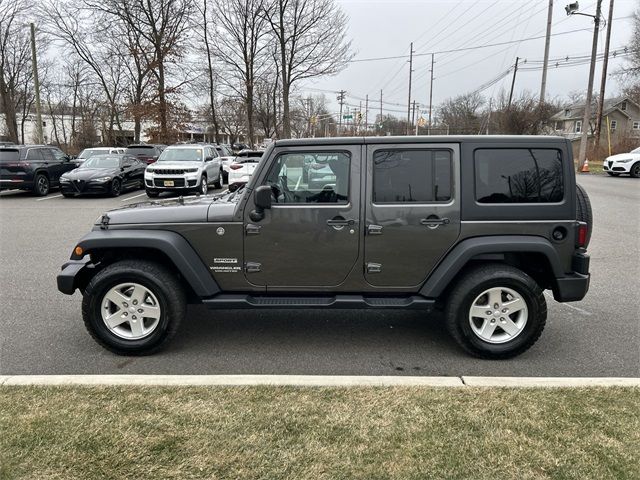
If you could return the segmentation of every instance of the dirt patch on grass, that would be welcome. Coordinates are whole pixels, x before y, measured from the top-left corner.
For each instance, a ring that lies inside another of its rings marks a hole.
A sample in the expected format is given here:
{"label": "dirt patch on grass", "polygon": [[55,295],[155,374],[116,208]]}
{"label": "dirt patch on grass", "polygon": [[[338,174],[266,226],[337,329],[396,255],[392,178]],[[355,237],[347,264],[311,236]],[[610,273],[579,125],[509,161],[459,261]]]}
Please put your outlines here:
{"label": "dirt patch on grass", "polygon": [[433,478],[516,479],[543,478],[640,478],[640,388],[543,389],[331,388],[255,387],[246,388],[2,387],[0,391],[0,478],[77,479],[208,478],[294,479],[379,478],[416,479]]}

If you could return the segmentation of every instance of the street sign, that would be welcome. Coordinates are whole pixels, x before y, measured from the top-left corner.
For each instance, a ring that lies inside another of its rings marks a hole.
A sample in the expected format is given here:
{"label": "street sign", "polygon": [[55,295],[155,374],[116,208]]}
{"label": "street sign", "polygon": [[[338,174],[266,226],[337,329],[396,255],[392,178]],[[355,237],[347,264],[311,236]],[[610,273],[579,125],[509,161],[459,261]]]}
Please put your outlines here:
{"label": "street sign", "polygon": [[349,114],[345,115],[343,115],[343,119],[345,120],[349,120],[353,119],[353,115]]}

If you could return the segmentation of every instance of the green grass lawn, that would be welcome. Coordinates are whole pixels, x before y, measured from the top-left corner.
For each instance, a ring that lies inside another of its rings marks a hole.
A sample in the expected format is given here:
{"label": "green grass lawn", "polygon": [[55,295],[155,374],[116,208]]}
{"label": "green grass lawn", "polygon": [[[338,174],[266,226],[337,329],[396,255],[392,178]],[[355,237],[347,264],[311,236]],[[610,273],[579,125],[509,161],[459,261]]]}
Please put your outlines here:
{"label": "green grass lawn", "polygon": [[431,478],[518,479],[544,478],[575,479],[640,479],[640,388],[543,389],[417,388],[170,387],[1,387],[0,392],[0,479],[162,479],[166,478],[251,479],[427,479]]}

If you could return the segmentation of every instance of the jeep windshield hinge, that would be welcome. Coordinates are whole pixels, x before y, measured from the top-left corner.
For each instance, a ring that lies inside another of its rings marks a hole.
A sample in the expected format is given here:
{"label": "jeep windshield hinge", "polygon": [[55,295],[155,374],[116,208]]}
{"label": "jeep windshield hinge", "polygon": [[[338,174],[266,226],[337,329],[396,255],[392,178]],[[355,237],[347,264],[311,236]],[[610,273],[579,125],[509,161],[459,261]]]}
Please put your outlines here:
{"label": "jeep windshield hinge", "polygon": [[108,229],[110,218],[107,214],[103,214],[100,221],[100,227],[103,231],[104,230]]}
{"label": "jeep windshield hinge", "polygon": [[261,271],[261,263],[253,262],[246,262],[245,265],[245,272],[248,273],[256,273]]}
{"label": "jeep windshield hinge", "polygon": [[255,235],[260,234],[261,226],[253,224],[247,224],[245,228],[246,234],[249,235]]}
{"label": "jeep windshield hinge", "polygon": [[374,263],[370,262],[366,264],[366,269],[367,273],[381,273],[382,269],[382,265],[378,263]]}

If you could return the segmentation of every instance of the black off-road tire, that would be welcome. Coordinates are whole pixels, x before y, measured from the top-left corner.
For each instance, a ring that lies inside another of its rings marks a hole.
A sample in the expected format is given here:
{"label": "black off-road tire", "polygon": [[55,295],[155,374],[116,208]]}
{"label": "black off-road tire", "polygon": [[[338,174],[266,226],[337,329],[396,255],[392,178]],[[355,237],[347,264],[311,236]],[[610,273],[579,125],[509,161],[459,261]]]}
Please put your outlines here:
{"label": "black off-road tire", "polygon": [[577,184],[576,185],[576,219],[581,222],[585,222],[588,226],[587,237],[585,247],[588,247],[593,229],[593,215],[590,200],[588,195],[583,187]]}
{"label": "black off-road tire", "polygon": [[37,196],[45,196],[49,194],[50,188],[50,182],[48,177],[43,173],[38,173],[35,177],[33,187],[33,193]]}
{"label": "black off-road tire", "polygon": [[[118,355],[140,356],[154,353],[160,349],[174,336],[186,314],[186,295],[175,274],[163,266],[153,262],[140,260],[123,260],[108,266],[93,277],[83,293],[82,310],[83,320],[88,331],[95,341],[106,349]],[[111,332],[105,324],[101,315],[101,305],[105,294],[114,286],[128,282],[140,284],[152,292],[158,300],[161,311],[159,323],[150,335],[138,340],[123,339]]]}
{"label": "black off-road tire", "polygon": [[[484,264],[467,270],[448,296],[445,318],[447,329],[459,345],[466,351],[474,356],[486,359],[505,359],[514,357],[526,351],[538,340],[546,324],[547,312],[547,307],[543,291],[531,277],[519,269],[503,264]],[[469,322],[469,311],[475,299],[486,290],[495,287],[504,287],[516,291],[527,303],[528,317],[523,330],[513,339],[504,343],[496,344],[485,341],[474,333]]]}
{"label": "black off-road tire", "polygon": [[640,162],[636,162],[630,169],[630,176],[633,178],[640,178]]}

